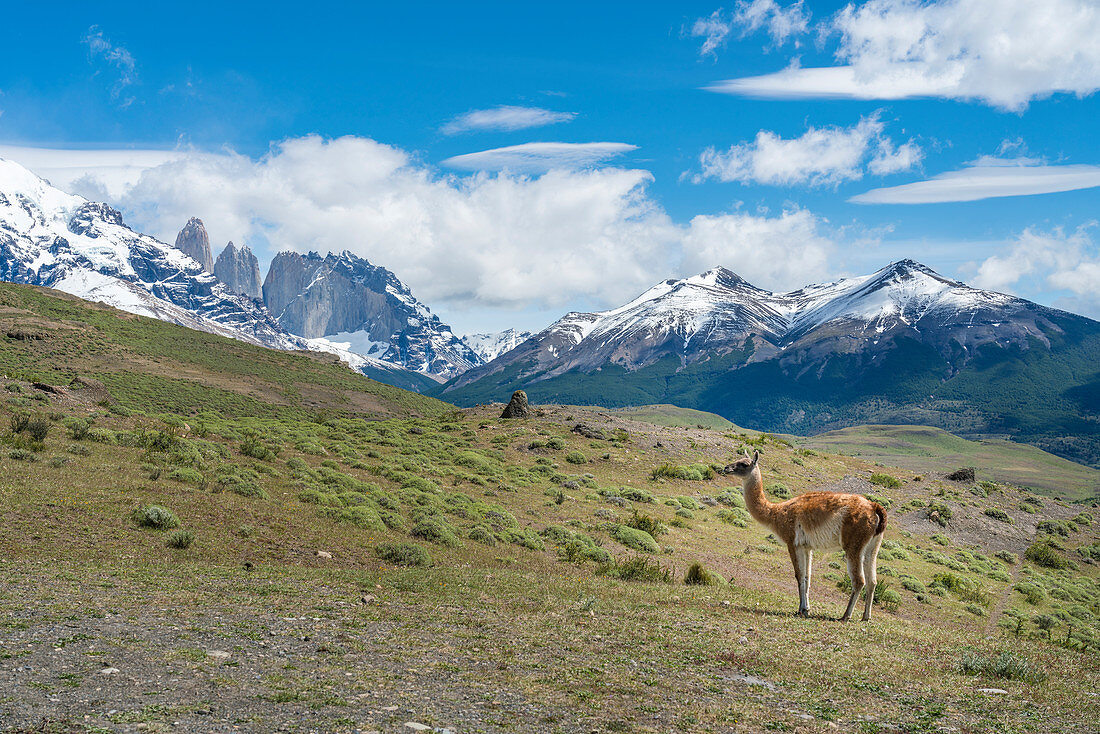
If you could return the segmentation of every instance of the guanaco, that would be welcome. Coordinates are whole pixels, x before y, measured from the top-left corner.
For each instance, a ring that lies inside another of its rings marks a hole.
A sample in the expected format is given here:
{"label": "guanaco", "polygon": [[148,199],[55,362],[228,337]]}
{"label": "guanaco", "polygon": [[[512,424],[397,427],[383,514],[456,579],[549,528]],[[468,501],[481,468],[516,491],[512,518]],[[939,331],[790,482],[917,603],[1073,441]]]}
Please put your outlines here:
{"label": "guanaco", "polygon": [[745,504],[750,515],[786,543],[795,572],[800,598],[798,614],[806,617],[809,613],[809,590],[814,549],[823,551],[843,549],[853,589],[846,610],[840,621],[849,620],[861,591],[869,584],[862,620],[869,621],[877,579],[877,559],[887,522],[886,511],[881,505],[857,494],[816,491],[779,503],[773,503],[765,496],[759,462],[759,454],[757,450],[751,458],[747,455],[725,468],[725,472],[741,478]]}

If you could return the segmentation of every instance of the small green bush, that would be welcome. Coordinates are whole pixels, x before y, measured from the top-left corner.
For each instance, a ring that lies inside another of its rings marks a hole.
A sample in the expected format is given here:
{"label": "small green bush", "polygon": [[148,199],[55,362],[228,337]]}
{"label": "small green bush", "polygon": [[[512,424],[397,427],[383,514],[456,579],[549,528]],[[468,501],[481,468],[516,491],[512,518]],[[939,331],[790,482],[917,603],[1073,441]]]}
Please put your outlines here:
{"label": "small green bush", "polygon": [[668,532],[668,528],[658,520],[647,515],[641,515],[636,511],[634,511],[631,519],[627,521],[626,525],[632,528],[643,531],[655,539]]}
{"label": "small green bush", "polygon": [[180,549],[185,549],[191,546],[194,540],[194,534],[188,530],[177,530],[169,535],[166,541],[166,545],[171,548]]}
{"label": "small green bush", "polygon": [[448,546],[456,546],[460,544],[454,530],[453,526],[441,517],[433,515],[425,515],[415,522],[409,534],[437,544]]}
{"label": "small green bush", "polygon": [[1024,557],[1037,565],[1057,570],[1068,568],[1069,562],[1057,552],[1057,551],[1049,542],[1043,541],[1038,541],[1028,548]]}
{"label": "small green bush", "polygon": [[1005,550],[1000,550],[995,553],[994,556],[1008,565],[1013,566],[1017,564],[1019,560],[1015,553]]}
{"label": "small green bush", "polygon": [[624,525],[612,525],[609,531],[610,536],[623,545],[634,550],[652,553],[660,553],[660,547],[648,532]]}
{"label": "small green bush", "polygon": [[414,566],[431,566],[433,562],[429,552],[421,546],[415,543],[383,543],[375,546],[375,554],[378,558],[397,565]]}
{"label": "small green bush", "polygon": [[701,563],[695,562],[689,568],[684,578],[684,585],[703,585],[707,586],[720,585],[725,585],[727,582],[722,576],[705,568]]}
{"label": "small green bush", "polygon": [[587,459],[584,454],[578,451],[572,451],[565,455],[565,460],[569,463],[578,465],[587,463]]}
{"label": "small green bush", "polygon": [[901,482],[896,478],[890,475],[883,473],[873,473],[869,479],[870,483],[890,489],[901,487]]}
{"label": "small green bush", "polygon": [[606,564],[601,570],[602,574],[626,581],[635,581],[657,583],[672,583],[671,570],[663,566],[655,559],[651,560],[644,556],[636,556],[619,563]]}
{"label": "small green bush", "polygon": [[1041,683],[1047,679],[1047,675],[1037,668],[1028,660],[1008,652],[1002,652],[994,656],[983,655],[975,652],[970,652],[963,656],[959,664],[960,673],[981,676],[992,678],[1024,681],[1030,683]]}
{"label": "small green bush", "polygon": [[949,521],[953,515],[951,508],[943,503],[934,503],[929,504],[926,510],[926,517],[943,527],[947,527]]}
{"label": "small green bush", "polygon": [[490,546],[497,545],[497,538],[490,530],[482,526],[476,526],[470,530],[467,536],[470,540]]}
{"label": "small green bush", "polygon": [[203,480],[203,476],[201,472],[187,467],[178,467],[167,473],[167,478],[186,483],[197,484],[201,484]]}
{"label": "small green bush", "polygon": [[701,481],[713,479],[716,475],[714,468],[706,464],[695,464],[684,466],[665,463],[655,468],[650,474],[650,478],[654,480],[663,478],[668,479],[676,479],[690,481]]}
{"label": "small green bush", "polygon": [[989,508],[984,511],[984,515],[1008,524],[1014,524],[1013,520],[1002,508]]}
{"label": "small green bush", "polygon": [[17,448],[10,451],[8,455],[10,459],[32,462],[38,461],[38,456],[33,451],[22,448]]}
{"label": "small green bush", "polygon": [[146,527],[158,530],[164,530],[176,528],[181,525],[180,521],[170,510],[158,505],[150,505],[137,509],[134,514],[134,520],[139,527]]}
{"label": "small green bush", "polygon": [[734,527],[745,528],[750,524],[751,517],[747,511],[739,507],[722,508],[715,514],[720,521],[736,526]]}

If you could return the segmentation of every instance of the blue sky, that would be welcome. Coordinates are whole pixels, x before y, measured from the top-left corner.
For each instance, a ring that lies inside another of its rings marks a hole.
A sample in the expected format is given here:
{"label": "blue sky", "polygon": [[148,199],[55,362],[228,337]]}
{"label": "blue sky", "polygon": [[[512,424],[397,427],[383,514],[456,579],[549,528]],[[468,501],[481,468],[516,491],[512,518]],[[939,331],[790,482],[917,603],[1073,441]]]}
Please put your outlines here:
{"label": "blue sky", "polygon": [[[190,3],[185,11],[142,3],[17,4],[5,10],[14,33],[0,47],[0,155],[22,162],[62,187],[118,205],[133,226],[169,240],[190,214],[204,218],[217,248],[230,239],[252,245],[264,264],[277,249],[349,249],[393,270],[460,332],[518,326],[538,329],[567,310],[614,306],[660,279],[724,264],[765,288],[780,289],[875,269],[903,256],[919,259],[947,275],[1100,317],[1100,141],[1100,8],[1091,0],[957,0],[916,5],[905,0],[840,3],[756,1],[717,3],[381,4],[265,4],[262,12],[234,3]],[[1001,191],[1016,195],[955,201]]]}

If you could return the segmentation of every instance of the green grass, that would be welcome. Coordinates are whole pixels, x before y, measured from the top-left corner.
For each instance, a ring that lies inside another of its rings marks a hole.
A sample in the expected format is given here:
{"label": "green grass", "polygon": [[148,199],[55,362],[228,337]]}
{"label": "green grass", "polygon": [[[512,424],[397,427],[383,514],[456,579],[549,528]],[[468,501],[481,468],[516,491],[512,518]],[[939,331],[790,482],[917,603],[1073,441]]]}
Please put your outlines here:
{"label": "green grass", "polygon": [[854,456],[919,472],[934,464],[947,471],[959,466],[975,466],[980,478],[1032,488],[1044,494],[1078,500],[1100,496],[1100,470],[1063,459],[1029,445],[996,439],[968,440],[932,427],[868,425],[842,429],[799,440],[799,445]]}

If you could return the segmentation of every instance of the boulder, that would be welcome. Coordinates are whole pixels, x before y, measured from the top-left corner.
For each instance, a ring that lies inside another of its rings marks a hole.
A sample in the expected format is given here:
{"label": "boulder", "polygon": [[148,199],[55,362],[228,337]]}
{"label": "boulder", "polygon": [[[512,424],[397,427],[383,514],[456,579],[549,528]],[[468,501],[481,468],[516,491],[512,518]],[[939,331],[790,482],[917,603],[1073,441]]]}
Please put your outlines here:
{"label": "boulder", "polygon": [[963,467],[965,468],[960,468],[946,475],[947,480],[959,482],[974,482],[976,478],[975,469],[972,467]]}
{"label": "boulder", "polygon": [[583,423],[579,423],[570,430],[573,432],[586,438],[593,439],[604,440],[605,436],[602,430],[598,429],[592,428]]}
{"label": "boulder", "polygon": [[510,401],[502,413],[501,418],[527,418],[530,414],[530,410],[526,393],[521,390],[514,392]]}

